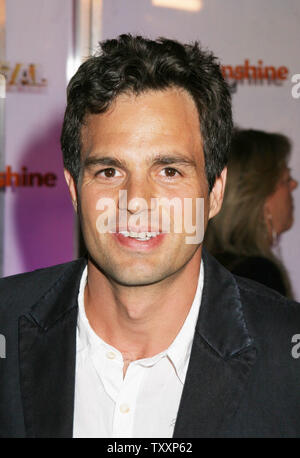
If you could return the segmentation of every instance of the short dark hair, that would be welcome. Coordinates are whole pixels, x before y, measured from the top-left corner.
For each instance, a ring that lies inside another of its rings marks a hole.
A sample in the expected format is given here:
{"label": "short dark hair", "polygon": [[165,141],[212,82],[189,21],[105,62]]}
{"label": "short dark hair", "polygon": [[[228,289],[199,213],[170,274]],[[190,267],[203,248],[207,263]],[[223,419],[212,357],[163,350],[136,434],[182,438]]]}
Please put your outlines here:
{"label": "short dark hair", "polygon": [[191,95],[198,109],[204,151],[206,175],[210,191],[227,162],[228,151],[230,144],[232,128],[231,98],[229,89],[222,75],[219,64],[216,58],[211,52],[201,49],[199,43],[183,44],[173,40],[162,38],[152,40],[139,36],[133,36],[129,34],[124,34],[115,39],[106,40],[100,43],[99,51],[93,56],[88,58],[80,67],[69,83],[67,91],[67,104],[62,131],[61,142],[65,167],[77,182],[79,176],[81,164],[81,128],[87,115],[103,113],[108,109],[117,96],[123,93],[133,93],[137,95],[149,90],[162,90],[173,87],[183,88]]}

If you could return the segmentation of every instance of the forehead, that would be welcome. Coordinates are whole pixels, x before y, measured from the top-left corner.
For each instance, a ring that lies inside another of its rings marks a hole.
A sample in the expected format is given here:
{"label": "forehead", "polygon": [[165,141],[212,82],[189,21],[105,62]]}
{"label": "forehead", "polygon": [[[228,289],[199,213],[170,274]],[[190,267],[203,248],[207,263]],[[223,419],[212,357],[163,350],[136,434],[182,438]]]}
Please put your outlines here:
{"label": "forehead", "polygon": [[[185,90],[177,88],[172,88],[162,91],[148,91],[139,95],[129,94],[123,94],[117,97],[106,113],[87,116],[85,124],[82,129],[82,153],[85,159],[90,154],[112,153],[121,154],[142,153],[142,158],[154,152],[168,152],[168,150],[181,152],[191,156],[196,156],[200,159],[202,151],[202,142],[198,112],[194,100]],[[158,147],[162,151],[157,151]]]}

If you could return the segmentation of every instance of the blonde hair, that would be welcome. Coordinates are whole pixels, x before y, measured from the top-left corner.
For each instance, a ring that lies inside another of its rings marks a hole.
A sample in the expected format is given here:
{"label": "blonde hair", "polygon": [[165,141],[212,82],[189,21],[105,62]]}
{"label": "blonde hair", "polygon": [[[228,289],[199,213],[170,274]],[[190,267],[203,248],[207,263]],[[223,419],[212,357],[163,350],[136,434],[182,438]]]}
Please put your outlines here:
{"label": "blonde hair", "polygon": [[220,213],[210,220],[205,236],[205,245],[212,254],[216,255],[227,252],[241,256],[262,256],[270,259],[278,265],[285,277],[284,269],[281,263],[273,254],[264,215],[264,205],[267,197],[274,192],[289,158],[291,147],[290,140],[284,135],[277,133],[268,133],[263,131],[235,129],[232,141],[228,165],[228,175],[223,204]]}

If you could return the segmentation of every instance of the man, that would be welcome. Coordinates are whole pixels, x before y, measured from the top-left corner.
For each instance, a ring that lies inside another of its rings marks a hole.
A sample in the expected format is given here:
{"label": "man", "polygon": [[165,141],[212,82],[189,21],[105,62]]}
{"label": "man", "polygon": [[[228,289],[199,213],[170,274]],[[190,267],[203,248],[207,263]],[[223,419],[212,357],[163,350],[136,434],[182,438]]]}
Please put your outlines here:
{"label": "man", "polygon": [[298,305],[255,283],[233,276],[204,251],[198,229],[220,210],[225,185],[227,156],[232,126],[230,95],[214,56],[200,49],[199,44],[185,45],[166,39],[154,41],[122,34],[118,39],[105,41],[98,55],[87,60],[72,79],[68,88],[68,101],[62,134],[65,174],[74,207],[79,215],[88,255],[86,259],[1,280],[1,332],[7,340],[7,357],[1,361],[1,436],[8,437],[201,437],[300,436],[300,390],[299,361],[292,356],[292,339],[300,330],[300,314]]}

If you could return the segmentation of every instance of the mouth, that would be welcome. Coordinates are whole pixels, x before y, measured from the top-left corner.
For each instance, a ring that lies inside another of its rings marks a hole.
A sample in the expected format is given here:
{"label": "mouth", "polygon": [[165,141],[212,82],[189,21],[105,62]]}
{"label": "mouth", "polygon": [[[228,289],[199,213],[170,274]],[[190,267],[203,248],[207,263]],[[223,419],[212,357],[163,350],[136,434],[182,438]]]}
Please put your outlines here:
{"label": "mouth", "polygon": [[154,238],[159,236],[162,233],[160,232],[147,232],[149,231],[141,232],[127,231],[123,230],[125,231],[119,231],[119,234],[126,238],[129,238],[127,237],[140,241],[148,241]]}
{"label": "mouth", "polygon": [[162,232],[158,231],[137,231],[120,230],[117,232],[113,232],[111,233],[114,237],[121,245],[131,249],[145,251],[150,250],[160,245],[166,234]]}

